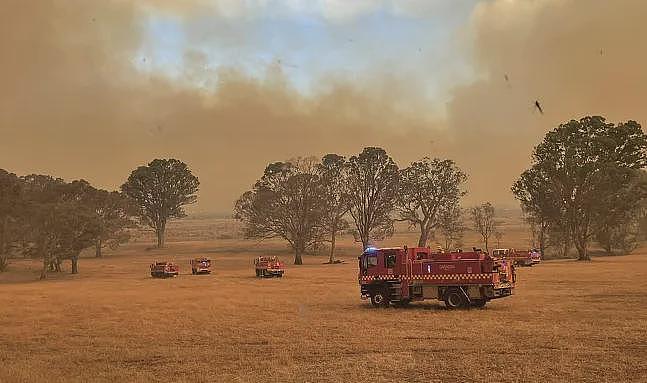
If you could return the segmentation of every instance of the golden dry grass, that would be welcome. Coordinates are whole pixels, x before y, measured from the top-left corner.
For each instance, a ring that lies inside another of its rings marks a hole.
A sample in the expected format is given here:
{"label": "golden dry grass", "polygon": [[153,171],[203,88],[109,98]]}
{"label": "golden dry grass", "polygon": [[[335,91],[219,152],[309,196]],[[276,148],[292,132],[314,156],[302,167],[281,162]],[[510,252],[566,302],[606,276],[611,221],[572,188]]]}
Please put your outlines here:
{"label": "golden dry grass", "polygon": [[[79,275],[54,275],[50,281],[36,282],[38,264],[26,261],[13,262],[11,272],[0,275],[0,382],[141,382],[164,381],[195,382],[349,382],[353,381],[462,382],[610,382],[647,381],[647,256],[641,254],[622,257],[596,258],[591,262],[555,261],[518,271],[519,281],[515,296],[489,303],[484,310],[447,311],[441,303],[433,301],[414,304],[407,308],[375,309],[360,299],[356,279],[356,246],[345,238],[340,251],[345,264],[324,266],[325,256],[305,257],[305,266],[288,266],[284,279],[254,279],[251,259],[263,252],[284,253],[283,260],[291,261],[284,244],[234,240],[220,240],[171,243],[164,251],[145,251],[147,244],[134,243],[102,259],[81,259]],[[171,259],[180,263],[182,275],[173,279],[152,279],[148,274],[148,264],[155,259]],[[214,259],[215,273],[209,276],[191,276],[187,261],[198,254]],[[400,234],[386,244],[413,243],[413,235]]]}

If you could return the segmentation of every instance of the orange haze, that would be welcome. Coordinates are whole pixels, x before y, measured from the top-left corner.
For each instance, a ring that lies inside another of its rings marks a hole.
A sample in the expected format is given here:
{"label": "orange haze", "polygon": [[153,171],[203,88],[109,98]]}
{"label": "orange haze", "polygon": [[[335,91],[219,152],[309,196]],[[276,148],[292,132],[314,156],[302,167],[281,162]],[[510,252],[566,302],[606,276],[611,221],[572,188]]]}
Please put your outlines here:
{"label": "orange haze", "polygon": [[[514,204],[508,188],[529,162],[530,152],[546,131],[563,121],[589,114],[605,115],[612,121],[632,119],[646,123],[647,73],[647,24],[643,23],[647,2],[638,0],[614,1],[487,1],[476,6],[454,49],[465,49],[475,73],[475,81],[451,89],[444,115],[434,114],[415,78],[381,71],[379,67],[355,80],[330,72],[308,96],[294,90],[281,67],[268,65],[262,78],[252,77],[239,68],[222,68],[210,74],[203,64],[206,58],[195,52],[186,52],[185,71],[177,80],[137,70],[133,63],[143,38],[142,25],[147,8],[132,1],[31,1],[7,0],[0,13],[0,167],[20,174],[38,172],[68,178],[84,178],[104,188],[117,188],[133,168],[156,157],[174,156],[188,163],[202,182],[198,210],[229,212],[234,200],[255,181],[269,161],[334,152],[346,155],[357,153],[365,146],[380,145],[389,151],[401,167],[423,156],[446,156],[455,160],[470,176],[467,204],[487,200],[503,204]],[[209,77],[219,80],[205,89],[186,85],[193,76]],[[165,6],[164,12],[190,18],[186,7]],[[546,115],[541,115],[532,108],[535,100],[542,102]],[[150,8],[163,3],[148,2]]]}

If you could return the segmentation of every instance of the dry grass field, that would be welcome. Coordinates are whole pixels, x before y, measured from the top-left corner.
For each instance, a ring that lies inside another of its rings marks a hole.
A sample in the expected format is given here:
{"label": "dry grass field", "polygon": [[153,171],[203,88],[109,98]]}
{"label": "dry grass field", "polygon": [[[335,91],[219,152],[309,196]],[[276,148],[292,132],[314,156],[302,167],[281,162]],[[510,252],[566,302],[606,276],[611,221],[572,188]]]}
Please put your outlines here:
{"label": "dry grass field", "polygon": [[[308,256],[303,266],[290,266],[290,254],[281,242],[262,243],[229,239],[171,242],[165,250],[146,250],[148,244],[140,241],[113,252],[102,259],[81,259],[79,275],[61,274],[43,282],[36,281],[38,262],[15,261],[10,272],[0,275],[0,382],[391,382],[647,382],[647,255],[595,258],[592,262],[552,261],[518,271],[519,282],[514,297],[491,302],[483,310],[447,311],[439,301],[416,303],[407,308],[375,309],[359,299],[356,258],[357,247],[346,237],[339,252],[345,264],[325,265],[326,256]],[[284,279],[255,279],[251,259],[263,253],[279,254],[288,264]],[[181,264],[181,275],[173,279],[151,279],[148,273],[149,262],[168,258]],[[202,254],[214,260],[215,274],[192,277],[187,260]],[[413,243],[414,233],[396,236],[384,244]]]}

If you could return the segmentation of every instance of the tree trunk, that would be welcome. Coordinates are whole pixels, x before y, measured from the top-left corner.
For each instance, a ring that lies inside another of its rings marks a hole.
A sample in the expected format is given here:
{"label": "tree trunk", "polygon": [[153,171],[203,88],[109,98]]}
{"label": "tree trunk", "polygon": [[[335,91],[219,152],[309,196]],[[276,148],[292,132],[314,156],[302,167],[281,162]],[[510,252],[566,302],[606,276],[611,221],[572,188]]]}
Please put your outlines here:
{"label": "tree trunk", "polygon": [[165,226],[162,226],[157,229],[156,228],[157,240],[157,247],[160,248],[164,248],[165,244]]}
{"label": "tree trunk", "polygon": [[40,279],[43,280],[47,278],[48,270],[50,263],[48,256],[47,256],[43,254],[43,267],[41,271]]}
{"label": "tree trunk", "polygon": [[100,258],[102,257],[102,241],[99,237],[96,241],[95,246],[95,257]]}
{"label": "tree trunk", "polygon": [[485,250],[488,254],[489,252],[488,241],[488,237],[486,236],[484,236]]}
{"label": "tree trunk", "polygon": [[589,254],[588,253],[587,245],[586,241],[580,238],[575,241],[576,248],[578,252],[578,260],[581,261],[590,261],[591,259]]}
{"label": "tree trunk", "polygon": [[78,274],[78,255],[73,255],[71,258],[72,274]]}
{"label": "tree trunk", "polygon": [[363,250],[367,249],[369,246],[369,237],[368,233],[360,233],[362,244]]}
{"label": "tree trunk", "polygon": [[7,215],[3,221],[2,227],[0,229],[0,272],[4,272],[8,265],[8,243],[7,237],[8,225],[8,221],[9,217]]}
{"label": "tree trunk", "polygon": [[421,231],[418,244],[418,247],[426,247],[427,245],[429,233],[430,230],[422,225],[421,223],[420,227],[420,231]]}
{"label": "tree trunk", "polygon": [[545,230],[544,226],[540,224],[539,241],[539,247],[541,258],[544,259],[545,251],[545,246],[544,242],[545,238]]}
{"label": "tree trunk", "polygon": [[8,223],[9,217],[5,216],[2,222],[2,226],[0,229],[0,254],[5,254],[7,246],[6,245],[8,241],[7,240]]}
{"label": "tree trunk", "polygon": [[295,248],[295,254],[294,265],[301,265],[303,264],[302,259],[302,253],[299,247],[299,245],[298,244]]}
{"label": "tree trunk", "polygon": [[330,251],[329,262],[330,264],[334,263],[335,257],[334,258],[336,239],[336,224],[333,224],[333,226],[331,232],[331,247]]}

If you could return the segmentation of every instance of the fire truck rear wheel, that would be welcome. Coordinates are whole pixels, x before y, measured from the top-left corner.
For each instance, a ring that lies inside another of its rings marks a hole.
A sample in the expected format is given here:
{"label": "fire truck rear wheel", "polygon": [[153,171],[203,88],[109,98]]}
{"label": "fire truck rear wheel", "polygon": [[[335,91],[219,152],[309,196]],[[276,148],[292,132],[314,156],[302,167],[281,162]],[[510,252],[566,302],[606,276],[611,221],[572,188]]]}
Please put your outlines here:
{"label": "fire truck rear wheel", "polygon": [[385,307],[389,305],[389,301],[384,290],[380,289],[374,291],[371,295],[371,302],[373,306],[378,307]]}
{"label": "fire truck rear wheel", "polygon": [[463,293],[459,289],[453,288],[448,290],[445,294],[444,302],[449,309],[458,309],[462,308],[467,307],[468,303]]}

